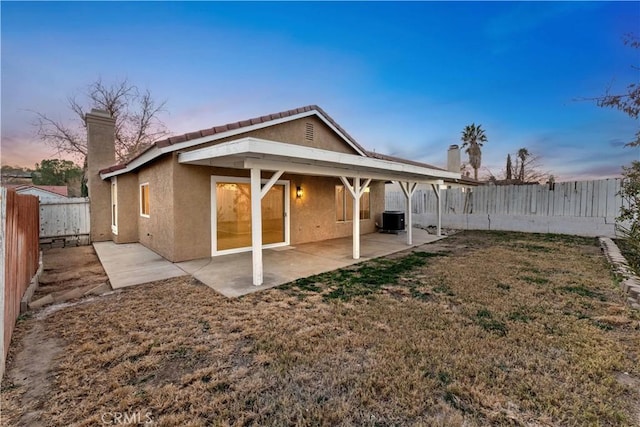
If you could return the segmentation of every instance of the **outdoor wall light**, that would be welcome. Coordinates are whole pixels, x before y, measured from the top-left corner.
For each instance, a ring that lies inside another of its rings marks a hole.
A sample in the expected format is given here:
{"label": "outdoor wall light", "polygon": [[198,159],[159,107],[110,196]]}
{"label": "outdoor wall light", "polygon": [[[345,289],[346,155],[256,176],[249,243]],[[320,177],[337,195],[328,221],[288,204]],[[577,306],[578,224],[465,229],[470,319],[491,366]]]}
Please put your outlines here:
{"label": "outdoor wall light", "polygon": [[302,198],[303,194],[303,190],[302,190],[301,186],[297,186],[296,189],[296,198],[298,199]]}

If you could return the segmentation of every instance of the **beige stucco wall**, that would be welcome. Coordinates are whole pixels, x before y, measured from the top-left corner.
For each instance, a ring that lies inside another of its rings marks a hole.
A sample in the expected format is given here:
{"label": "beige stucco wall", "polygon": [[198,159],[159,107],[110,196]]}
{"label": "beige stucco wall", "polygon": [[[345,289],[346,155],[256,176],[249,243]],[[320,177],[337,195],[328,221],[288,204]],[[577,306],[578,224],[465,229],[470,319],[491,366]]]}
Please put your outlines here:
{"label": "beige stucco wall", "polygon": [[113,241],[117,243],[129,243],[138,241],[138,225],[137,216],[139,212],[138,189],[138,173],[132,173],[121,175],[117,177],[117,216],[118,234],[112,234]]}
{"label": "beige stucco wall", "polygon": [[[353,223],[349,221],[336,221],[335,190],[335,185],[343,185],[338,178],[291,175],[285,175],[285,179],[291,180],[291,245],[348,236],[352,236]],[[375,181],[372,185],[370,194],[371,204],[371,218],[367,220],[361,220],[360,224],[361,234],[375,232],[375,225],[376,213],[380,214],[384,208],[384,185]],[[304,190],[302,199],[297,199],[295,194],[296,186],[300,186]]]}
{"label": "beige stucco wall", "polygon": [[[162,157],[132,173],[119,176],[119,235],[112,238],[117,242],[138,241],[173,262],[177,262],[211,256],[211,175],[248,177],[250,171],[179,164],[177,152]],[[290,181],[290,241],[292,245],[352,235],[352,221],[344,222],[336,221],[335,186],[342,183],[337,177],[315,177],[285,174],[281,179]],[[353,154],[354,150],[350,147],[317,117],[309,117],[246,133],[215,142],[219,143],[248,136]],[[371,219],[361,221],[361,234],[375,232],[375,221],[380,222],[380,216],[384,208],[384,183],[373,182],[371,192]],[[149,182],[150,200],[150,218],[141,217],[139,210],[139,184]],[[306,123],[314,124],[314,140],[309,142],[305,138]],[[303,186],[304,197],[296,200],[296,186]],[[271,178],[272,172],[263,172],[263,179]]]}
{"label": "beige stucco wall", "polygon": [[115,120],[108,115],[108,113],[94,110],[86,115],[87,129],[87,143],[88,147],[87,162],[88,194],[90,201],[90,239],[95,242],[109,240],[111,236],[111,181],[100,179],[99,170],[111,166],[115,162],[114,133]]}
{"label": "beige stucco wall", "polygon": [[[135,189],[136,198],[134,203],[136,207],[134,221],[137,219],[139,242],[171,261],[175,260],[175,206],[175,190],[173,174],[177,161],[174,155],[168,155],[157,160],[150,165],[140,169],[138,173],[138,185],[149,182],[150,218],[142,217],[139,212],[139,188]],[[184,210],[189,208],[185,205]]]}
{"label": "beige stucco wall", "polygon": [[[174,169],[175,241],[173,254],[171,260],[175,262],[211,256],[211,175],[222,176],[249,177],[249,171],[175,164]],[[291,244],[297,244],[341,237],[350,236],[352,232],[352,222],[336,222],[335,193],[335,186],[341,184],[340,179],[328,177],[314,177],[286,174],[280,179],[290,181],[290,236]],[[384,183],[374,181],[371,188],[371,219],[361,221],[361,234],[375,232],[375,221],[380,221],[379,217],[384,209]],[[298,184],[303,188],[304,196],[300,199],[296,199],[295,191]],[[262,176],[265,180],[271,177],[272,172],[264,172]]]}
{"label": "beige stucco wall", "polygon": [[[177,164],[177,154],[170,154],[135,173],[118,176],[118,204],[119,208],[118,235],[112,238],[118,243],[138,241],[173,262],[177,262],[211,256],[211,176],[216,175],[220,176],[249,177],[249,171]],[[285,174],[281,179],[290,181],[290,241],[292,245],[341,237],[352,236],[352,221],[336,221],[335,185],[341,185],[339,178],[306,176]],[[375,221],[380,222],[380,216],[384,208],[384,182],[372,182],[371,187],[371,219],[361,221],[361,234],[375,232]],[[141,217],[139,210],[139,184],[149,182],[150,200],[150,218]],[[296,186],[301,186],[305,195],[299,200],[295,197]],[[273,172],[263,172],[263,178],[268,180]]]}

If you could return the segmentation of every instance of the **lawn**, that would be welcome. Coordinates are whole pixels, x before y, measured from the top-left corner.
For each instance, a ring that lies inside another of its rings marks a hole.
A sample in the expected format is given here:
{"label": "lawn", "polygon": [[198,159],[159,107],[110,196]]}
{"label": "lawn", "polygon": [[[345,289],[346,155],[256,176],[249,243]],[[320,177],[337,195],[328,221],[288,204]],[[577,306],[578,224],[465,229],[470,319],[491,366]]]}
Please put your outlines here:
{"label": "lawn", "polygon": [[[153,419],[153,425],[460,425],[640,425],[640,314],[628,307],[595,240],[564,236],[490,232],[464,232],[437,243],[236,299],[227,299],[191,278],[178,278],[121,291],[48,314],[37,313],[18,322],[16,342],[40,329],[42,342],[58,348],[46,385],[35,392],[10,375],[2,382],[2,416],[4,425],[61,425],[100,425],[116,413]],[[7,372],[23,358],[25,343],[12,347]]]}

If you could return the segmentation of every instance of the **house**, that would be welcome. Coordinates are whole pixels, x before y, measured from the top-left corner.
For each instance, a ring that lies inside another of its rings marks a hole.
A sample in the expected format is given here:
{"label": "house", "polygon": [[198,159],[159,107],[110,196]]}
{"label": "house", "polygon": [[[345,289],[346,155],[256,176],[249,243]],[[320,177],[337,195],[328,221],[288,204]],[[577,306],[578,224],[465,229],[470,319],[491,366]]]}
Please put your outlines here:
{"label": "house", "polygon": [[[429,183],[437,192],[444,179],[459,179],[461,174],[420,163],[382,156],[367,151],[318,106],[308,106],[172,137],[158,142],[124,164],[114,165],[114,121],[106,112],[94,110],[86,115],[88,134],[88,187],[91,204],[91,241],[138,242],[173,262],[223,255],[243,251],[252,251],[254,285],[262,285],[262,249],[353,236],[353,258],[360,258],[360,234],[375,232],[384,208],[385,181],[398,181],[409,199],[418,183]],[[408,211],[407,240],[411,244],[411,215]]]}
{"label": "house", "polygon": [[66,200],[68,197],[68,190],[67,186],[55,186],[33,185],[10,185],[6,185],[7,188],[13,188],[17,194],[24,194],[37,196],[40,201],[47,200]]}

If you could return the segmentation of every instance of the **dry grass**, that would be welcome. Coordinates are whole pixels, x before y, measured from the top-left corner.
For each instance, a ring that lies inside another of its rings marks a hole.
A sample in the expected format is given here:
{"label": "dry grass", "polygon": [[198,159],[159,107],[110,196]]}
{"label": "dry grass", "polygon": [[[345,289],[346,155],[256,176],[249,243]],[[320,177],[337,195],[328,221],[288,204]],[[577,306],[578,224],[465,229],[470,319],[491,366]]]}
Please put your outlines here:
{"label": "dry grass", "polygon": [[[45,319],[46,332],[66,343],[51,388],[41,403],[41,418],[46,425],[97,425],[103,412],[149,412],[157,425],[488,425],[637,425],[640,421],[640,332],[639,315],[626,307],[594,240],[509,233],[462,233],[436,245],[422,247],[419,251],[440,251],[440,257],[426,252],[406,253],[238,299],[228,300],[195,281],[183,278],[135,288],[54,313]],[[26,409],[21,403],[22,389],[4,381],[3,386],[3,423],[17,424]],[[17,336],[22,336],[39,320],[32,318],[19,322]]]}

